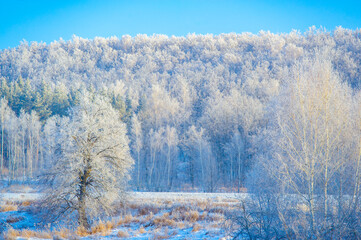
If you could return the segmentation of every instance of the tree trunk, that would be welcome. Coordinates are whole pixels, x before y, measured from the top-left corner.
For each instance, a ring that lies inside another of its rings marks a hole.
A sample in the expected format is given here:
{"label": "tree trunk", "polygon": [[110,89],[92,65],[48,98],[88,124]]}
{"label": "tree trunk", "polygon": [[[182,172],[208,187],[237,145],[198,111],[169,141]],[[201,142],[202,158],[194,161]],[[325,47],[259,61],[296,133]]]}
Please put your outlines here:
{"label": "tree trunk", "polygon": [[137,190],[141,189],[140,188],[140,151],[138,148],[137,153],[137,168],[138,166],[137,171]]}
{"label": "tree trunk", "polygon": [[167,157],[168,167],[167,182],[167,188],[168,188],[167,190],[169,191],[171,187],[170,184],[171,167],[171,145],[170,147],[168,143],[168,148]]}
{"label": "tree trunk", "polygon": [[79,214],[78,218],[78,222],[80,227],[84,227],[85,229],[89,229],[89,225],[88,220],[86,215],[85,206],[85,199],[80,199],[82,200],[78,199],[80,200],[79,205],[78,214]]}
{"label": "tree trunk", "polygon": [[78,222],[80,227],[84,227],[85,229],[89,229],[89,225],[86,213],[86,196],[87,178],[89,177],[90,169],[88,169],[88,168],[83,171],[85,172],[80,172],[79,175],[80,183],[80,187],[78,197],[78,205],[79,203],[78,210]]}

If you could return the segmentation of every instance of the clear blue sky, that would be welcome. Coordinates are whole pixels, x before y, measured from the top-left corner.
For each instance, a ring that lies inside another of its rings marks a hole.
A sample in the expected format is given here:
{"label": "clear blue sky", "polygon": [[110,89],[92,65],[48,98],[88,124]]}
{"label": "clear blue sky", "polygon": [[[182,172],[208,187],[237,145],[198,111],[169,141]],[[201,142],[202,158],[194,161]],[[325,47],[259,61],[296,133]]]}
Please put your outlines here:
{"label": "clear blue sky", "polygon": [[127,34],[134,36],[140,33],[151,35],[156,33],[179,36],[191,33],[203,34],[208,33],[216,34],[234,32],[248,32],[257,33],[261,30],[268,30],[274,33],[287,33],[294,29],[304,32],[311,26],[324,27],[328,30],[332,30],[337,26],[353,29],[361,28],[361,1],[338,0],[320,1],[290,1],[272,0],[266,1],[248,0],[126,0],[0,0],[0,49],[17,46],[22,40],[44,42],[48,43],[61,38],[67,40],[71,38],[73,34],[85,38],[120,36]]}

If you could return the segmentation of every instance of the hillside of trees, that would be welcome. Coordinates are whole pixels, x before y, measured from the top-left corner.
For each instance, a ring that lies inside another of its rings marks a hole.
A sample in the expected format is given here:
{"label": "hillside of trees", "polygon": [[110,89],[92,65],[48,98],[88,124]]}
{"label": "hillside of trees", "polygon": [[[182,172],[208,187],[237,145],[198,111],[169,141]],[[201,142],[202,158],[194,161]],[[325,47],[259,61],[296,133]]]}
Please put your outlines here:
{"label": "hillside of trees", "polygon": [[[267,166],[284,179],[289,179],[282,187],[294,192],[306,191],[305,182],[298,182],[296,175],[306,174],[307,178],[314,178],[315,188],[311,195],[320,192],[335,192],[341,178],[344,186],[357,186],[347,190],[358,196],[361,147],[361,93],[361,30],[336,29],[331,32],[313,28],[305,33],[273,34],[268,32],[212,35],[199,35],[191,34],[185,37],[151,36],[142,35],[105,38],[83,39],[75,36],[69,41],[59,40],[49,44],[23,42],[16,48],[0,50],[0,135],[0,178],[10,182],[36,180],[38,175],[53,167],[59,153],[59,138],[70,108],[79,104],[79,96],[84,92],[95,95],[101,95],[108,99],[126,125],[131,153],[135,163],[132,170],[131,188],[135,190],[165,191],[176,190],[213,191],[238,191],[245,187],[272,184],[265,176],[271,175]],[[299,165],[299,158],[304,160],[306,168]],[[296,167],[287,172],[286,165]],[[314,146],[319,146],[318,150],[310,151]],[[309,164],[309,159],[315,160],[314,165]],[[307,157],[299,157],[307,151]],[[314,175],[315,168],[320,176]]]}

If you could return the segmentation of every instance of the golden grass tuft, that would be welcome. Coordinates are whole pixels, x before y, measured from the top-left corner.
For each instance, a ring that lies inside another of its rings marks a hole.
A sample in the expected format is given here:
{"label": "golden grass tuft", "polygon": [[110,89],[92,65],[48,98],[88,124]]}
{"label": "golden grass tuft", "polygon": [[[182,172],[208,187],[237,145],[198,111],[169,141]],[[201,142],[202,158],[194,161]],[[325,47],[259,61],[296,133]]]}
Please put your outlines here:
{"label": "golden grass tuft", "polygon": [[139,219],[138,219],[134,217],[130,214],[127,215],[123,218],[120,219],[117,223],[118,224],[113,224],[117,226],[131,224],[129,223],[135,222],[139,222]]}
{"label": "golden grass tuft", "polygon": [[37,232],[29,230],[25,230],[21,231],[21,237],[28,238],[37,238],[50,239],[54,238],[50,235],[52,234],[48,232]]}
{"label": "golden grass tuft", "polygon": [[108,221],[105,223],[104,223],[100,220],[96,225],[91,228],[91,234],[95,234],[99,233],[103,236],[109,235],[111,230],[115,227],[116,224],[112,221]]}
{"label": "golden grass tuft", "polygon": [[29,201],[25,201],[21,203],[21,206],[25,207],[29,206],[34,202]]}
{"label": "golden grass tuft", "polygon": [[201,225],[198,224],[194,224],[193,227],[192,232],[197,232],[201,229]]}
{"label": "golden grass tuft", "polygon": [[97,225],[93,226],[91,229],[91,234],[94,234],[101,233],[101,235],[102,235],[109,232],[105,224],[101,221],[99,221]]}
{"label": "golden grass tuft", "polygon": [[7,240],[11,240],[15,239],[20,236],[20,232],[14,229],[10,228],[4,235],[4,239]]}
{"label": "golden grass tuft", "polygon": [[169,213],[165,213],[161,216],[155,217],[152,222],[153,222],[154,225],[161,226],[175,226],[176,224],[176,222],[172,219],[169,217]]}
{"label": "golden grass tuft", "polygon": [[106,224],[106,228],[109,229],[109,230],[114,228],[115,227],[115,223],[112,221],[107,221]]}
{"label": "golden grass tuft", "polygon": [[192,210],[190,211],[185,213],[186,219],[187,220],[191,222],[195,222],[198,221],[199,217],[199,212],[194,210]]}
{"label": "golden grass tuft", "polygon": [[76,229],[75,234],[81,237],[84,237],[90,235],[91,231],[90,233],[85,227],[81,226],[80,226]]}
{"label": "golden grass tuft", "polygon": [[19,237],[27,239],[32,238],[52,239],[52,235],[48,232],[38,232],[26,229],[25,229],[21,231],[10,229],[5,233],[4,238],[8,240],[16,239]]}
{"label": "golden grass tuft", "polygon": [[0,207],[0,212],[1,212],[17,211],[18,209],[18,205],[10,203],[6,204],[5,204],[1,206]]}

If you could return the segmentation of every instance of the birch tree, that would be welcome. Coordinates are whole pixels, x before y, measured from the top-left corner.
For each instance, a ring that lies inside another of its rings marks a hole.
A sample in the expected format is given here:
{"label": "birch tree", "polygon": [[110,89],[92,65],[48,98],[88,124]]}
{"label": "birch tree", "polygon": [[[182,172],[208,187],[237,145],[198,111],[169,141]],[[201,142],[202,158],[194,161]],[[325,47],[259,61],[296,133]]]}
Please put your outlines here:
{"label": "birch tree", "polygon": [[137,115],[135,113],[132,118],[132,127],[131,131],[132,135],[131,141],[132,139],[132,144],[135,154],[137,162],[136,163],[136,181],[137,187],[139,190],[140,185],[141,167],[141,161],[140,163],[141,157],[141,152],[143,145],[143,140],[142,127],[141,123],[138,119]]}
{"label": "birch tree", "polygon": [[[290,78],[278,98],[278,104],[273,110],[274,131],[265,140],[274,142],[271,156],[274,161],[266,161],[266,165],[272,176],[276,178],[278,182],[287,193],[295,193],[307,207],[307,215],[309,230],[313,236],[320,236],[322,229],[333,228],[329,224],[329,216],[333,214],[330,209],[329,194],[335,194],[339,200],[338,216],[342,216],[343,206],[346,201],[343,194],[352,194],[345,185],[346,182],[355,183],[350,178],[353,174],[347,177],[346,170],[354,167],[351,160],[352,153],[355,152],[352,136],[352,121],[353,103],[351,90],[347,85],[342,83],[326,55],[319,52],[316,58],[307,58],[294,67],[290,74]],[[337,220],[342,221],[341,217]]]}

